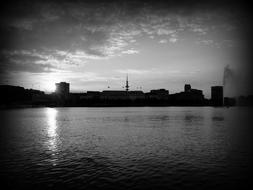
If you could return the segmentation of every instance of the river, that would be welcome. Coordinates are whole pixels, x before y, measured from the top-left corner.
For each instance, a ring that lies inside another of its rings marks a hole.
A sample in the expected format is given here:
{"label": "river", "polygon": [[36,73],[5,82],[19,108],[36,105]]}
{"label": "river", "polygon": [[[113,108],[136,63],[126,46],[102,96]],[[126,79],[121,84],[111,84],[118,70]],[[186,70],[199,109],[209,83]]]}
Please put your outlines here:
{"label": "river", "polygon": [[116,108],[35,108],[0,110],[1,125],[0,154],[0,172],[1,184],[10,189],[56,189],[60,188],[67,189],[160,189],[223,189],[227,187],[245,188],[252,184],[249,177],[251,162],[251,128],[252,112],[251,108],[175,107],[120,107]]}

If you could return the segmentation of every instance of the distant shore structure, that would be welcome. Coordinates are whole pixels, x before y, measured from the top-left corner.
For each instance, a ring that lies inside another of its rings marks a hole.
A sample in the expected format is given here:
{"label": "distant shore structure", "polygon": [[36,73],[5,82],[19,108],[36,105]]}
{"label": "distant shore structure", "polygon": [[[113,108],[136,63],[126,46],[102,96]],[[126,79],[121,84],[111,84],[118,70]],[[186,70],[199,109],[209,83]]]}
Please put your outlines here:
{"label": "distant shore structure", "polygon": [[129,100],[136,101],[136,100],[141,101],[146,101],[151,103],[157,101],[162,101],[161,105],[165,104],[174,105],[184,105],[188,106],[193,105],[203,105],[222,106],[224,105],[223,86],[211,86],[211,98],[208,104],[203,94],[203,90],[193,89],[190,84],[185,84],[183,92],[173,94],[169,95],[169,90],[163,89],[154,89],[149,92],[145,93],[143,91],[139,90],[130,91],[129,81],[128,74],[126,76],[125,91],[121,90],[103,90],[102,92],[96,91],[87,91],[87,93],[83,93],[77,94],[70,93],[70,83],[65,82],[55,83],[56,87],[55,94],[58,99],[63,102],[72,98],[72,100],[74,95],[77,99],[81,99],[84,101],[98,100],[103,101]]}
{"label": "distant shore structure", "polygon": [[62,82],[54,84],[56,85],[55,94],[56,94],[62,97],[68,97],[68,96],[70,92],[70,83],[65,82]]}
{"label": "distant shore structure", "polygon": [[190,92],[191,90],[191,85],[189,84],[185,84],[184,89],[185,92]]}
{"label": "distant shore structure", "polygon": [[223,96],[223,86],[212,86],[211,89],[211,99],[212,105],[217,106],[223,106],[223,101],[224,97]]}
{"label": "distant shore structure", "polygon": [[[92,91],[82,92],[78,93],[70,92],[70,83],[64,82],[59,83],[55,83],[56,89],[54,93],[48,94],[42,91],[31,89],[25,89],[24,87],[7,85],[0,85],[1,94],[3,98],[0,101],[0,107],[5,107],[33,106],[65,106],[84,107],[89,106],[93,107],[100,106],[104,107],[113,106],[210,106],[219,107],[224,106],[228,107],[233,106],[253,106],[253,95],[234,97],[224,97],[223,86],[211,86],[211,99],[207,99],[205,98],[202,90],[191,88],[191,84],[185,84],[183,91],[176,93],[170,94],[168,89],[153,89],[148,92],[144,92],[140,90],[129,90],[128,86],[128,92],[125,90],[114,90]],[[126,81],[128,81],[127,77]]]}
{"label": "distant shore structure", "polygon": [[126,87],[126,92],[130,91],[129,90],[130,85],[129,87],[128,76],[128,75],[127,73],[126,80],[126,84],[125,89]]}

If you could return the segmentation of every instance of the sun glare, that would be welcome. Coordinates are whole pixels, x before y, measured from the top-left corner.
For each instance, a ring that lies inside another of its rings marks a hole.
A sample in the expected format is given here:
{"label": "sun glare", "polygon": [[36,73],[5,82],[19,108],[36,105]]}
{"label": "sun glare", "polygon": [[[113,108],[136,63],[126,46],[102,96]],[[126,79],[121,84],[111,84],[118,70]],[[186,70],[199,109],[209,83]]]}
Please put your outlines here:
{"label": "sun glare", "polygon": [[49,85],[48,83],[48,88],[50,92],[54,92],[56,88],[55,84],[54,83],[50,83]]}
{"label": "sun glare", "polygon": [[55,91],[56,87],[55,85],[56,81],[55,83],[56,80],[51,79],[53,80],[48,79],[48,80],[44,82],[43,86],[43,90],[47,92],[51,92],[50,93]]}
{"label": "sun glare", "polygon": [[54,137],[58,134],[56,132],[57,126],[56,122],[57,110],[53,108],[49,108],[47,109],[48,125],[48,134],[50,137]]}

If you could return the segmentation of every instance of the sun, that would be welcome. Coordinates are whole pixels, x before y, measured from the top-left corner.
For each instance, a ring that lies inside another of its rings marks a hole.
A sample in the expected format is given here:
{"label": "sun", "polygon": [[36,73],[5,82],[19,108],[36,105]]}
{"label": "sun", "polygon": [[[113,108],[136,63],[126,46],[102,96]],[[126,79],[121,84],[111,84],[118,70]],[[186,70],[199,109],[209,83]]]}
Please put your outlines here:
{"label": "sun", "polygon": [[52,80],[51,82],[49,81],[50,82],[45,82],[43,85],[41,90],[45,91],[46,92],[50,92],[50,93],[55,91],[56,87],[55,88],[55,84]]}
{"label": "sun", "polygon": [[63,79],[60,75],[59,73],[49,73],[45,75],[44,75],[40,78],[41,82],[41,86],[42,88],[40,89],[46,92],[49,93],[55,92],[56,88],[56,85],[55,84],[60,82],[64,80]]}
{"label": "sun", "polygon": [[42,84],[43,88],[42,86],[42,90],[46,91],[47,92],[55,92],[56,87],[55,84],[56,83],[60,80],[59,79],[53,76],[45,76],[44,80]]}

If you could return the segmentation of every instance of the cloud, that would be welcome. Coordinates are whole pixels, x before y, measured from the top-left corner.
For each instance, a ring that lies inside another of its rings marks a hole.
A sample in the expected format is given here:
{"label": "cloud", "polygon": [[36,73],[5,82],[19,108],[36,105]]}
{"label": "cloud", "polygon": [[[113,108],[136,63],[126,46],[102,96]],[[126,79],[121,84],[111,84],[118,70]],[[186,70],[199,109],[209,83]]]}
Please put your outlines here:
{"label": "cloud", "polygon": [[213,47],[218,48],[230,48],[243,47],[243,44],[244,42],[240,40],[224,40],[216,41],[212,39],[204,39],[196,41],[196,44],[200,45]]}
{"label": "cloud", "polygon": [[173,37],[169,38],[167,41],[167,39],[163,39],[159,41],[159,43],[164,44],[170,42],[171,43],[175,43],[179,40],[177,38]]}
{"label": "cloud", "polygon": [[35,19],[21,19],[16,21],[15,20],[12,24],[11,22],[10,25],[17,28],[17,29],[30,30],[30,32],[33,28],[34,23],[37,22]]}
{"label": "cloud", "polygon": [[205,39],[199,39],[194,42],[198,45],[205,46],[212,46],[217,45],[216,42],[215,44],[213,40]]}
{"label": "cloud", "polygon": [[11,59],[7,61],[5,60],[1,60],[0,71],[4,73],[22,72],[39,73],[44,73],[53,72],[57,71],[57,67],[56,67],[51,64],[47,64],[37,63],[26,61],[28,62],[21,62],[17,60],[13,59]]}
{"label": "cloud", "polygon": [[131,49],[127,50],[126,50],[121,53],[125,54],[138,54],[139,52],[139,51]]}
{"label": "cloud", "polygon": [[203,40],[198,42],[201,44],[206,45],[210,45],[214,43],[214,41],[212,40]]}
{"label": "cloud", "polygon": [[72,65],[78,65],[86,63],[92,60],[101,60],[126,54],[132,55],[141,52],[134,46],[141,40],[147,38],[156,40],[160,43],[175,43],[183,37],[185,33],[191,33],[201,36],[201,44],[212,44],[204,41],[209,32],[213,30],[224,30],[225,26],[227,33],[237,29],[228,21],[224,27],[224,18],[228,18],[229,13],[215,14],[217,12],[211,10],[196,8],[188,9],[188,6],[175,3],[171,5],[166,3],[166,1],[161,1],[154,3],[150,1],[144,2],[131,2],[123,1],[119,3],[115,1],[109,2],[95,0],[94,2],[79,1],[75,3],[71,1],[63,1],[61,4],[56,1],[36,1],[32,2],[28,1],[5,7],[0,25],[3,42],[0,46],[2,52],[9,51],[8,57],[5,53],[5,61],[12,65],[7,68],[17,68],[24,70],[27,66],[21,67],[17,65],[30,65],[34,64],[33,69],[27,69],[31,72],[44,71],[43,66],[49,71],[53,69],[63,69]]}
{"label": "cloud", "polygon": [[145,74],[151,72],[148,70],[144,70],[130,69],[126,69],[124,70],[115,70],[118,72],[124,74]]}
{"label": "cloud", "polygon": [[167,41],[169,40],[164,39],[163,39],[158,42],[162,44],[169,42]]}
{"label": "cloud", "polygon": [[170,37],[169,42],[174,43],[175,43],[179,40],[176,38],[171,38]]}
{"label": "cloud", "polygon": [[163,28],[160,28],[157,30],[157,34],[160,35],[167,35],[172,34],[176,32],[175,30],[167,30]]}
{"label": "cloud", "polygon": [[52,62],[48,61],[50,58],[49,56],[44,54],[40,54],[35,51],[30,51],[23,50],[19,51],[4,51],[0,54],[1,56],[1,63],[0,68],[1,66],[1,71],[8,72],[23,72],[40,73],[57,71],[57,66],[52,64]]}

